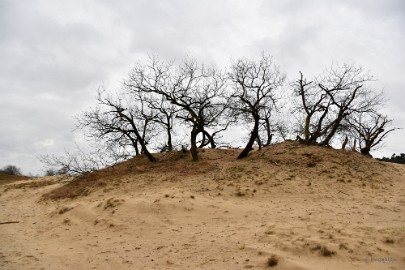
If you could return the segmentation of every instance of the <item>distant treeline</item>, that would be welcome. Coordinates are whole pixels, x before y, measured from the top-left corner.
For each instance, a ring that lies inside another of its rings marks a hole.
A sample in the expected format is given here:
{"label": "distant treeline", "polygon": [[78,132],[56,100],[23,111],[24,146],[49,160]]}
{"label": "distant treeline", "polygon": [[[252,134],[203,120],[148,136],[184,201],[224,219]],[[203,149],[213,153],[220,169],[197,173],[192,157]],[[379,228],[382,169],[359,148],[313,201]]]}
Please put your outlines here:
{"label": "distant treeline", "polygon": [[13,165],[8,165],[4,167],[2,168],[4,169],[0,169],[0,174],[13,175],[22,175],[21,169]]}
{"label": "distant treeline", "polygon": [[403,164],[405,164],[405,153],[402,153],[398,155],[394,154],[389,158],[388,157],[384,157],[380,159],[378,159],[384,161],[389,162]]}

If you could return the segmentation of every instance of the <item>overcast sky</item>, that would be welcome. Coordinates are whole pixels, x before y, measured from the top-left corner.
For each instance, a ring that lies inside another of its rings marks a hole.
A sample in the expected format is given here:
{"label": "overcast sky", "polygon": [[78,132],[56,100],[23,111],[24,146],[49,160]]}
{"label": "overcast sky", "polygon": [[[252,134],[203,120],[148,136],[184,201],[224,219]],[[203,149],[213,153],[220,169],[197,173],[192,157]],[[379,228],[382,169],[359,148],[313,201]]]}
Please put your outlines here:
{"label": "overcast sky", "polygon": [[[222,66],[241,56],[258,57],[263,51],[273,56],[275,61],[287,74],[289,80],[294,80],[300,70],[309,75],[319,73],[333,62],[360,64],[377,78],[376,89],[383,89],[388,100],[384,111],[395,120],[395,127],[405,127],[405,53],[405,0],[342,0],[338,1],[306,0],[261,1],[213,0],[196,1],[192,0],[68,0],[0,0],[0,168],[10,163],[21,167],[24,173],[40,173],[42,168],[36,156],[46,153],[56,154],[73,147],[75,140],[83,140],[80,135],[72,133],[76,115],[93,104],[96,90],[101,85],[110,88],[117,87],[135,61],[143,59],[149,54],[155,54],[167,59],[182,58],[187,54],[205,62]],[[404,129],[391,134],[384,147],[373,154],[377,156],[405,153]]]}

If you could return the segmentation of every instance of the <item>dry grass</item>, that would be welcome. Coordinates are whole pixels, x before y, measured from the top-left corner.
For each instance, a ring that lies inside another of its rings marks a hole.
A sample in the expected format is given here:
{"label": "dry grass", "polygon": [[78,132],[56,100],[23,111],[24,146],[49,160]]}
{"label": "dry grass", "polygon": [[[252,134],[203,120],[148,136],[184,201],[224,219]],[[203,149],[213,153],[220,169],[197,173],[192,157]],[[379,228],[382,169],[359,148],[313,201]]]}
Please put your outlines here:
{"label": "dry grass", "polygon": [[79,176],[72,181],[63,186],[48,193],[43,196],[44,199],[56,200],[65,199],[73,199],[81,196],[85,196],[98,189],[111,185],[115,186],[120,185],[122,178],[129,175],[133,176],[140,175],[167,175],[174,174],[178,177],[193,176],[206,173],[215,170],[216,166],[210,162],[202,160],[199,162],[192,162],[189,160],[189,156],[181,152],[174,153],[169,153],[157,154],[159,162],[151,163],[143,156],[137,156],[130,160],[102,170]]}
{"label": "dry grass", "polygon": [[[232,185],[242,180],[247,181],[254,180],[255,184],[259,186],[266,184],[270,176],[278,176],[282,181],[300,178],[312,179],[304,183],[308,186],[312,185],[318,175],[326,176],[330,179],[338,182],[364,185],[363,179],[369,182],[375,182],[377,178],[381,180],[381,176],[385,177],[384,182],[391,181],[383,172],[388,165],[384,163],[351,151],[343,150],[336,150],[331,148],[305,145],[294,141],[288,141],[283,143],[269,146],[259,151],[252,151],[248,157],[242,160],[235,160],[240,149],[204,149],[200,150],[201,161],[192,163],[189,153],[178,152],[154,154],[159,162],[151,163],[143,156],[137,156],[130,160],[102,170],[80,176],[69,183],[44,195],[44,199],[58,200],[63,199],[71,199],[87,195],[96,190],[109,187],[114,188],[122,184],[123,179],[130,177],[135,180],[143,178],[153,179],[153,181],[185,181],[194,177],[206,175],[211,179],[215,178],[218,183],[222,179],[232,179]],[[247,192],[237,189],[234,195],[241,197],[245,196]],[[272,184],[275,186],[282,185],[282,182]]]}
{"label": "dry grass", "polygon": [[68,207],[64,206],[66,207],[63,207],[57,212],[61,215],[73,209],[72,207]]}
{"label": "dry grass", "polygon": [[319,245],[319,244],[311,248],[312,251],[318,251],[319,255],[326,257],[330,257],[336,254],[336,252],[329,249],[325,246],[323,245]]}
{"label": "dry grass", "polygon": [[111,198],[107,200],[104,206],[104,209],[115,208],[120,205],[125,201],[121,199],[119,199]]}
{"label": "dry grass", "polygon": [[386,238],[384,241],[384,243],[389,244],[394,244],[395,242],[395,240],[391,238]]}
{"label": "dry grass", "polygon": [[56,183],[54,181],[46,180],[44,181],[43,179],[42,181],[38,180],[32,180],[34,181],[20,183],[16,184],[9,184],[6,189],[6,190],[11,189],[18,189],[33,188],[37,188],[46,186],[51,185]]}
{"label": "dry grass", "polygon": [[106,186],[106,183],[97,179],[99,178],[92,178],[87,175],[85,175],[76,178],[72,181],[63,186],[51,191],[51,192],[44,194],[43,198],[52,200],[67,199],[73,199],[81,196],[85,196],[89,194],[94,189]]}
{"label": "dry grass", "polygon": [[0,173],[0,185],[3,185],[18,181],[22,180],[26,180],[30,178],[30,177],[25,176],[13,175],[9,175]]}

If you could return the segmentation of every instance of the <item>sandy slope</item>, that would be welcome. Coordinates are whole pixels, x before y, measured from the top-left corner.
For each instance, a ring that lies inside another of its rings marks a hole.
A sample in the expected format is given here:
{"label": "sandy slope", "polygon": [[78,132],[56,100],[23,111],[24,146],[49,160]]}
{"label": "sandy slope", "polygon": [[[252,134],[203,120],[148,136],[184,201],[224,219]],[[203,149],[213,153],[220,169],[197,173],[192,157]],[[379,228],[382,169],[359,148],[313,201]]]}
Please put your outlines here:
{"label": "sandy slope", "polygon": [[[71,183],[67,185],[56,178],[45,178],[32,187],[29,181],[19,185],[11,184],[0,189],[0,221],[19,221],[19,223],[0,225],[0,269],[405,269],[405,167],[376,161],[351,152],[304,146],[290,142],[254,152],[247,160],[235,161],[236,150],[205,150],[202,154],[203,160],[196,164],[189,161],[189,156],[179,153],[159,156],[161,162],[152,166],[140,157],[120,165],[112,171],[99,172],[81,180],[88,186]],[[87,196],[50,201],[49,195],[73,197],[79,193],[67,194],[74,189],[86,190]]]}
{"label": "sandy slope", "polygon": [[0,186],[3,185],[11,183],[17,181],[29,179],[31,177],[16,175],[12,175],[4,174],[0,172]]}

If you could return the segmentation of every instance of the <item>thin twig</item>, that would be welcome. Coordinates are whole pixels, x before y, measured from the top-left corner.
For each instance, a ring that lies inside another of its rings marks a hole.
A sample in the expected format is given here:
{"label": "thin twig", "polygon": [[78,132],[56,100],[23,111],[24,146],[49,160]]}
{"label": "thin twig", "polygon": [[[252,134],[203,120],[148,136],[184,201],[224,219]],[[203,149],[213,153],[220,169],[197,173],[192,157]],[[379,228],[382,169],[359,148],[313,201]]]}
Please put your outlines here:
{"label": "thin twig", "polygon": [[348,196],[350,196],[350,195],[344,192],[339,190],[339,193],[342,193]]}
{"label": "thin twig", "polygon": [[8,221],[4,222],[0,222],[0,225],[5,224],[19,223],[19,221]]}

